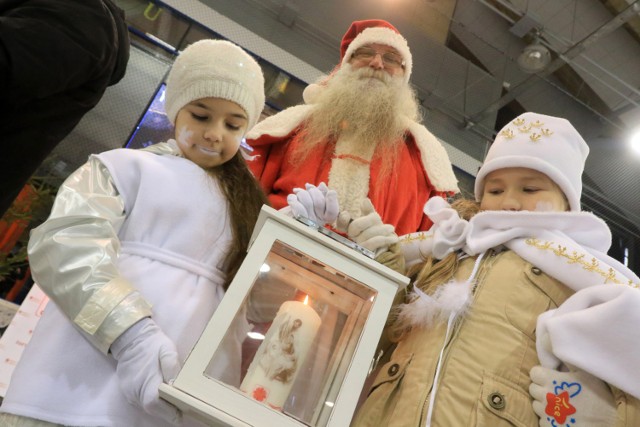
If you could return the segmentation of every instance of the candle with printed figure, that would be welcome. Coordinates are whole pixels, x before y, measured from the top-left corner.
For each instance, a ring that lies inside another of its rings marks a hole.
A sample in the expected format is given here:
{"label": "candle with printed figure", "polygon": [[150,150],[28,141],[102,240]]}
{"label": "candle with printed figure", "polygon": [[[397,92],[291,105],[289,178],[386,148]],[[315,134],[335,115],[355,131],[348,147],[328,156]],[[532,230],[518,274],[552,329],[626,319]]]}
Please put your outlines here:
{"label": "candle with printed figure", "polygon": [[247,395],[276,409],[281,410],[289,395],[296,376],[300,369],[321,324],[320,316],[316,312],[308,303],[308,295],[303,302],[297,301],[286,301],[280,307],[273,322],[248,369],[247,373],[239,388]]}

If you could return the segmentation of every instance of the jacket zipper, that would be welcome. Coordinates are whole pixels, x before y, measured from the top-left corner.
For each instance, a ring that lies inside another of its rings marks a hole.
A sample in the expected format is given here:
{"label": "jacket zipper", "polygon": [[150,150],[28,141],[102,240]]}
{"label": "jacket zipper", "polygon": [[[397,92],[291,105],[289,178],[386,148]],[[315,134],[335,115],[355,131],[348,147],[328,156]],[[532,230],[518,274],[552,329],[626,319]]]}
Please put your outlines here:
{"label": "jacket zipper", "polygon": [[[446,370],[446,362],[448,359],[448,355],[457,336],[457,332],[462,326],[465,320],[464,317],[456,320],[451,335],[448,341],[443,343],[445,350],[442,354],[442,358],[443,364],[441,368],[442,373]],[[435,373],[434,371],[431,387],[423,399],[422,409],[421,409],[418,427],[424,427],[426,421],[425,418],[428,412],[428,404],[435,385]],[[473,298],[472,305],[475,300],[476,291],[480,282],[479,278],[480,276],[479,272],[481,271],[488,261],[492,259],[496,256],[496,252],[492,250],[488,250],[483,260],[482,261],[471,290],[471,294]]]}

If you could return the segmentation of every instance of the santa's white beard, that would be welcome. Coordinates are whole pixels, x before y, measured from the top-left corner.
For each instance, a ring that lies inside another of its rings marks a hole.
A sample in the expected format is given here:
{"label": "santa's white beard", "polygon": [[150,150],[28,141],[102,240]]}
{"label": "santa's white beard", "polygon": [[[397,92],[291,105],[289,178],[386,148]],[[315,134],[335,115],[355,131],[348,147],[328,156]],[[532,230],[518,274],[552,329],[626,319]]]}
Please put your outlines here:
{"label": "santa's white beard", "polygon": [[323,86],[316,99],[315,108],[304,129],[304,143],[299,146],[296,158],[302,161],[316,146],[325,144],[329,140],[336,140],[343,137],[349,140],[349,153],[369,160],[374,152],[383,159],[382,169],[384,173],[391,170],[397,154],[397,147],[406,131],[407,119],[416,121],[418,117],[418,109],[415,93],[401,76],[392,77],[384,71],[365,67],[355,70],[347,63],[341,67]]}
{"label": "santa's white beard", "polygon": [[402,77],[392,77],[384,71],[365,67],[355,70],[347,64],[323,83],[314,101],[314,109],[301,134],[301,143],[297,145],[292,157],[292,164],[305,165],[304,159],[318,147],[334,141],[328,185],[337,192],[340,208],[349,212],[352,218],[359,218],[361,204],[364,198],[369,197],[370,179],[370,162],[375,158],[380,160],[379,179],[383,180],[392,179],[397,166],[399,147],[403,144],[408,120],[417,120],[418,108],[414,92]]}

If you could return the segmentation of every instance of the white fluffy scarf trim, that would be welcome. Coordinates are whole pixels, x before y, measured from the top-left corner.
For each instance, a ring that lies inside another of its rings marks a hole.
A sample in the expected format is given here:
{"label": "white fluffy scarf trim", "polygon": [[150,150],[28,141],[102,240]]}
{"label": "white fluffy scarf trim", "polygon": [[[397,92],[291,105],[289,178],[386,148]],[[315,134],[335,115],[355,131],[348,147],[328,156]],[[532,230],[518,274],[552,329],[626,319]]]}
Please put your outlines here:
{"label": "white fluffy scarf trim", "polygon": [[451,315],[461,316],[465,315],[471,303],[471,289],[474,284],[467,281],[461,282],[455,281],[451,281],[438,287],[433,295],[428,295],[418,288],[414,286],[409,296],[412,301],[411,303],[401,304],[398,308],[398,321],[400,324],[429,328],[439,323],[443,323],[447,322]]}
{"label": "white fluffy scarf trim", "polygon": [[429,327],[442,322],[451,324],[453,320],[466,314],[471,304],[473,296],[471,291],[476,282],[478,271],[485,253],[481,253],[476,259],[474,267],[468,279],[462,282],[453,280],[439,286],[432,295],[428,295],[415,285],[408,297],[411,302],[406,304],[401,304],[397,309],[398,321],[402,324],[409,325],[413,327]]}

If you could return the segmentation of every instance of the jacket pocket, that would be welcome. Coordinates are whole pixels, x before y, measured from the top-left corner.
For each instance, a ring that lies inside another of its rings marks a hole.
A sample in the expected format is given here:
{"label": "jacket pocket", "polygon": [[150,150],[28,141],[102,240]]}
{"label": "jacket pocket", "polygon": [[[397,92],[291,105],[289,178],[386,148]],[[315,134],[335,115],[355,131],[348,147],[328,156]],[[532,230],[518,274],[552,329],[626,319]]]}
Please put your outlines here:
{"label": "jacket pocket", "polygon": [[390,419],[394,419],[394,413],[396,405],[401,397],[401,384],[413,354],[408,355],[397,359],[392,358],[389,362],[381,366],[375,379],[370,388],[367,398],[358,410],[354,419],[351,425],[353,427],[376,426],[387,425]]}
{"label": "jacket pocket", "polygon": [[414,353],[412,353],[401,358],[395,359],[392,356],[392,359],[381,367],[371,388],[371,392],[382,385],[391,382],[398,382],[403,377],[408,366]]}
{"label": "jacket pocket", "polygon": [[489,373],[485,372],[483,378],[477,409],[475,427],[525,427],[538,426],[539,422],[538,418],[533,410],[531,400],[528,391],[524,390],[516,384],[508,380]]}
{"label": "jacket pocket", "polygon": [[539,314],[556,307],[562,303],[573,291],[549,276],[533,265],[526,263],[522,280],[517,280],[510,289],[505,309],[505,314],[512,325],[531,339],[535,341],[535,330]]}

